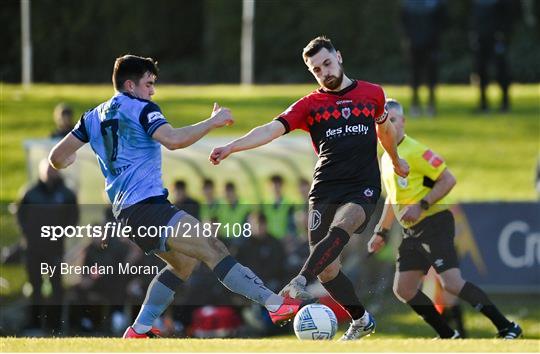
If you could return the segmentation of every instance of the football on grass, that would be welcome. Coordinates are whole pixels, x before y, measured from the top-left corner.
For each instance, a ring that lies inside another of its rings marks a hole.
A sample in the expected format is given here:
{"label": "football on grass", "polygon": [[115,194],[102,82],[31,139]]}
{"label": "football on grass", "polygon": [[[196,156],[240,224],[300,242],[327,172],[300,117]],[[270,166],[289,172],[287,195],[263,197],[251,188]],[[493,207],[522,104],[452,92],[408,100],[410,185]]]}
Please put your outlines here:
{"label": "football on grass", "polygon": [[327,306],[320,304],[311,304],[302,308],[295,316],[293,325],[296,336],[301,340],[330,340],[335,336],[337,328],[337,320],[333,311]]}

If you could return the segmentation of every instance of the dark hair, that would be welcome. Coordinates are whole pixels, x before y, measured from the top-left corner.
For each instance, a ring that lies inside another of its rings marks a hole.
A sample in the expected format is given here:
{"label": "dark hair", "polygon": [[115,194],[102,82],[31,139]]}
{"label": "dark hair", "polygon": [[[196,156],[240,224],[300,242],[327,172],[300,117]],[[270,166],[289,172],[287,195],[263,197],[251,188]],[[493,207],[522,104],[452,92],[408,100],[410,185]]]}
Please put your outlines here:
{"label": "dark hair", "polygon": [[276,183],[283,184],[284,180],[282,176],[277,174],[275,174],[270,177],[270,181],[273,183]]}
{"label": "dark hair", "polygon": [[334,52],[336,51],[330,39],[325,36],[318,36],[310,41],[303,50],[303,53],[302,53],[304,61],[309,57],[316,55],[322,48],[326,48],[329,52]]}
{"label": "dark hair", "polygon": [[54,115],[55,117],[59,117],[63,115],[66,115],[73,116],[74,112],[71,106],[70,106],[65,103],[60,103],[56,105],[54,109]]}
{"label": "dark hair", "polygon": [[214,183],[213,180],[209,179],[210,178],[205,178],[203,181],[203,188],[207,188],[208,187],[212,188],[214,187]]}
{"label": "dark hair", "polygon": [[174,186],[175,190],[182,189],[182,190],[186,190],[186,182],[183,180],[176,180],[174,184]]}
{"label": "dark hair", "polygon": [[229,182],[226,182],[225,186],[225,190],[230,191],[234,191],[236,190],[236,186],[235,185],[232,181],[227,181]]}
{"label": "dark hair", "polygon": [[126,80],[131,80],[137,83],[143,77],[146,72],[149,72],[157,76],[159,70],[157,66],[157,61],[151,58],[145,58],[133,55],[123,55],[125,56],[118,57],[115,62],[112,77],[112,82],[117,91],[121,91]]}
{"label": "dark hair", "polygon": [[268,220],[266,215],[263,213],[258,211],[254,211],[250,213],[250,216],[254,218],[259,224],[263,224],[267,225],[268,224]]}

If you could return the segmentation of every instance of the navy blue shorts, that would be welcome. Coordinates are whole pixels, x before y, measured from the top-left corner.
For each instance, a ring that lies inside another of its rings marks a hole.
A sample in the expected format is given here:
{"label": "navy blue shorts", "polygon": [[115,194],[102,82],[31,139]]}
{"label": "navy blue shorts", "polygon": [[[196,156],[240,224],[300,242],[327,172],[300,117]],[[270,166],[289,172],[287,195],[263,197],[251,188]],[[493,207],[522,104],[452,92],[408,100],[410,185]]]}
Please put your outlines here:
{"label": "navy blue shorts", "polygon": [[151,229],[155,230],[164,226],[175,226],[182,217],[188,213],[180,210],[168,201],[166,195],[161,195],[148,198],[128,207],[120,212],[117,220],[123,227],[127,226],[131,226],[131,232],[130,239],[134,242],[148,255],[160,252],[165,252],[169,250],[166,244],[167,234],[163,233],[153,237],[143,234]]}

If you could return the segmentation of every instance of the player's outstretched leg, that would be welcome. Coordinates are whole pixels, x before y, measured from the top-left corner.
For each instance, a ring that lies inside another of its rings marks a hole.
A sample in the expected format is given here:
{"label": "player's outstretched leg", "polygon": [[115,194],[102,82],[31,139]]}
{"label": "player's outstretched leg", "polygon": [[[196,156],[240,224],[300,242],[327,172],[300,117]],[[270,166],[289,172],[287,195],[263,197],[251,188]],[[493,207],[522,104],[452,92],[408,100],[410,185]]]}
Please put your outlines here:
{"label": "player's outstretched leg", "polygon": [[[276,294],[266,287],[261,279],[248,268],[240,264],[231,256],[223,243],[214,237],[203,237],[202,235],[181,233],[184,237],[169,237],[166,242],[170,249],[183,254],[200,260],[206,264],[216,275],[222,284],[230,290],[264,306],[269,312],[273,322],[277,324],[282,324],[291,320],[294,316],[304,304],[301,300],[291,299],[287,299]],[[193,231],[203,229],[202,227],[194,227],[200,222],[188,214],[179,220],[178,227]],[[190,224],[192,227],[184,228],[185,224]]]}
{"label": "player's outstretched leg", "polygon": [[509,321],[491,301],[485,292],[472,283],[465,281],[462,277],[459,268],[452,268],[445,271],[440,274],[443,286],[446,291],[457,296],[471,304],[475,309],[491,320],[492,324],[498,329],[497,337],[507,339],[516,339],[522,336],[522,329],[517,323]]}
{"label": "player's outstretched leg", "polygon": [[193,270],[200,261],[193,258],[177,253],[166,252],[158,255],[169,264],[164,268],[154,277],[147,290],[146,297],[142,305],[138,315],[133,325],[127,328],[122,338],[148,338],[159,337],[159,330],[153,327],[154,322],[166,309],[174,299],[175,291],[183,282],[188,280]]}
{"label": "player's outstretched leg", "polygon": [[366,215],[362,206],[354,203],[348,203],[338,208],[328,232],[325,237],[312,248],[310,254],[298,276],[292,279],[290,283],[283,289],[281,294],[287,295],[288,294],[292,297],[304,298],[310,296],[306,289],[308,283],[315,280],[319,274],[338,258],[354,231],[358,229],[363,224],[366,219]]}

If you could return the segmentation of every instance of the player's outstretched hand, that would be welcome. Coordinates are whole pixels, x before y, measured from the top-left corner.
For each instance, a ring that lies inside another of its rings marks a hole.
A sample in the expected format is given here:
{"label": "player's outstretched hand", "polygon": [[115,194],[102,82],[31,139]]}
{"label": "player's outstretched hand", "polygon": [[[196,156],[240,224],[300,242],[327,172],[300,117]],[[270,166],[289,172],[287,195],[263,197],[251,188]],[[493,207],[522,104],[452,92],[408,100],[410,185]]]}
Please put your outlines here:
{"label": "player's outstretched hand", "polygon": [[224,146],[220,147],[217,147],[213,149],[209,157],[210,162],[215,165],[217,165],[223,160],[229,156],[232,152],[232,149],[228,146]]}
{"label": "player's outstretched hand", "polygon": [[234,122],[230,109],[224,107],[220,107],[218,103],[214,103],[213,110],[210,118],[212,121],[214,127],[217,128],[232,125]]}
{"label": "player's outstretched hand", "polygon": [[401,177],[405,178],[406,177],[408,176],[409,172],[409,166],[406,160],[399,158],[397,162],[397,163],[394,164],[394,172]]}
{"label": "player's outstretched hand", "polygon": [[371,254],[379,252],[385,245],[385,241],[383,237],[378,234],[374,234],[369,241],[367,245],[368,251]]}

